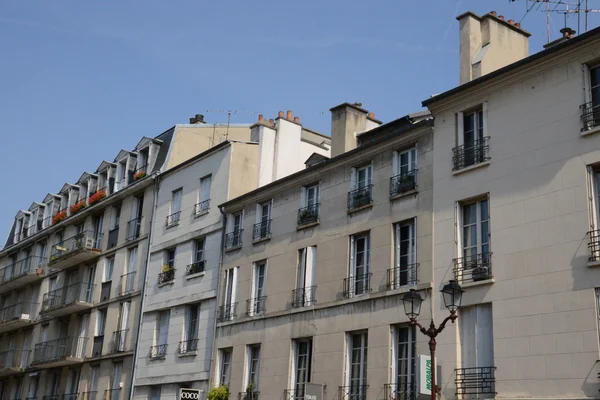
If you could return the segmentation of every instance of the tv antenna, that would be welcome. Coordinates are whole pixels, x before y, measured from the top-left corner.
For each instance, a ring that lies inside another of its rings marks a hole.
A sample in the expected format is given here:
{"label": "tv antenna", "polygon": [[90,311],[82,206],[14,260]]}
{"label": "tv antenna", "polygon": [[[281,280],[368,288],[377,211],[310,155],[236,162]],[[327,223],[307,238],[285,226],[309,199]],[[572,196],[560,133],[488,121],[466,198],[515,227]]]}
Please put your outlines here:
{"label": "tv antenna", "polygon": [[205,110],[205,112],[214,113],[226,113],[227,115],[227,124],[226,135],[225,139],[227,140],[228,139],[228,135],[230,124],[232,114],[233,115],[243,114],[248,115],[257,114],[257,112],[241,110],[216,110],[212,109],[214,110]]}

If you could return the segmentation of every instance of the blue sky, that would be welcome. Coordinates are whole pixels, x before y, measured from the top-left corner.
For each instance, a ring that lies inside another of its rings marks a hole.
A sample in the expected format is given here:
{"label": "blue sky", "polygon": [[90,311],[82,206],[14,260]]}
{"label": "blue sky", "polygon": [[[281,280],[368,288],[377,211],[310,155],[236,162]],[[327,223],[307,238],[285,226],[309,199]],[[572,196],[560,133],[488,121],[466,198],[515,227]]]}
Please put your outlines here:
{"label": "blue sky", "polygon": [[[142,136],[155,136],[176,123],[186,123],[192,114],[204,113],[208,122],[226,122],[226,115],[203,112],[207,109],[233,109],[263,113],[267,119],[276,116],[278,110],[293,110],[305,126],[329,134],[329,108],[345,101],[360,101],[385,122],[419,109],[421,100],[455,86],[458,81],[458,23],[454,17],[468,9],[480,14],[493,10],[519,22],[525,13],[525,0],[512,3],[507,0],[335,1],[194,1],[190,0],[100,1],[0,1],[0,126],[1,131],[0,168],[8,181],[0,201],[0,239],[3,243],[18,209],[27,209],[33,201],[41,201],[48,192],[57,192],[65,182],[75,182],[84,171],[93,172],[103,159],[112,160],[122,148],[131,149]],[[524,28],[532,33],[530,53],[538,52],[545,41],[545,14],[532,10],[522,22]],[[562,16],[553,15],[553,38],[564,24]],[[233,122],[252,122],[257,118],[254,114],[234,117]],[[592,17],[590,27],[599,26],[598,16]],[[575,18],[568,24],[576,29]]]}

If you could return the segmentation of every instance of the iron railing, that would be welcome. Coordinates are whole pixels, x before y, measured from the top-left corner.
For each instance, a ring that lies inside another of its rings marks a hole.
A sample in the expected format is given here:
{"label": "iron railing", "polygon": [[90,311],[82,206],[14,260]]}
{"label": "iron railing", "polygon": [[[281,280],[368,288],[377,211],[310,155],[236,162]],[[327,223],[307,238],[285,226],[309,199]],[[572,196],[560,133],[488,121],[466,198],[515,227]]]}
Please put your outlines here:
{"label": "iron railing", "polygon": [[159,285],[165,283],[173,281],[175,277],[175,268],[171,268],[158,274],[158,283]]}
{"label": "iron railing", "polygon": [[417,274],[419,263],[414,263],[394,268],[388,269],[388,289],[392,290],[395,289],[406,286],[415,286],[418,282]]}
{"label": "iron railing", "polygon": [[351,191],[348,194],[348,203],[347,207],[350,210],[356,209],[368,205],[372,204],[372,187],[374,186],[370,184]]}
{"label": "iron railing", "polygon": [[129,294],[134,292],[135,288],[135,283],[136,271],[133,271],[128,273],[120,276],[120,282],[119,295],[121,296]]}
{"label": "iron railing", "polygon": [[181,354],[185,354],[193,352],[196,352],[198,348],[198,340],[196,337],[195,339],[191,339],[184,341],[179,342],[178,347],[178,353]]}
{"label": "iron railing", "polygon": [[104,400],[120,400],[121,388],[112,388],[114,389],[109,389],[105,390],[104,396]]}
{"label": "iron railing", "polygon": [[226,234],[225,241],[225,245],[226,249],[230,249],[240,247],[242,246],[242,235],[243,229],[239,229]]}
{"label": "iron railing", "polygon": [[194,205],[194,215],[197,216],[205,214],[209,212],[210,206],[210,199],[208,199]]}
{"label": "iron railing", "polygon": [[264,239],[272,237],[271,236],[271,219],[264,221],[254,224],[253,229],[253,240],[255,241]]}
{"label": "iron railing", "polygon": [[590,253],[589,261],[593,262],[600,261],[600,230],[597,230],[588,232],[589,239],[588,246]]}
{"label": "iron railing", "polygon": [[481,281],[493,278],[492,271],[492,264],[491,260],[492,256],[492,252],[487,252],[461,258],[457,258],[453,260],[454,266],[454,277],[456,281],[460,283]]}
{"label": "iron railing", "polygon": [[205,271],[205,265],[206,261],[204,260],[194,262],[186,267],[186,276],[203,272]]}
{"label": "iron railing", "polygon": [[417,169],[413,169],[413,170],[394,176],[390,178],[390,196],[395,196],[417,188],[416,179],[417,175]]}
{"label": "iron railing", "polygon": [[338,400],[366,400],[366,395],[369,385],[352,385],[350,386],[340,386],[338,390]]}
{"label": "iron railing", "polygon": [[86,391],[88,392],[83,392],[79,395],[81,395],[81,400],[96,400],[97,392],[98,391]]}
{"label": "iron railing", "polygon": [[259,400],[260,391],[247,391],[245,392],[239,392],[238,395],[238,400]]}
{"label": "iron railing", "polygon": [[30,350],[22,350],[13,349],[1,352],[0,353],[0,371],[2,370],[18,368],[25,368],[29,366],[29,360]]}
{"label": "iron railing", "polygon": [[[7,266],[0,271],[0,284],[14,280],[32,273],[37,273],[38,267],[43,269],[46,264],[46,258],[35,256],[29,256],[17,261],[13,264]],[[44,271],[39,271],[41,274]]]}
{"label": "iron railing", "polygon": [[284,390],[284,395],[283,400],[305,400],[305,385],[303,384],[297,384],[297,388],[295,389],[288,389]]}
{"label": "iron railing", "polygon": [[60,395],[56,394],[54,395],[45,395],[41,398],[43,398],[43,400],[60,400]]}
{"label": "iron railing", "polygon": [[135,181],[141,179],[147,175],[147,164],[145,164],[141,166],[133,171],[132,178]]}
{"label": "iron railing", "polygon": [[160,345],[152,346],[150,347],[149,356],[150,359],[161,359],[166,357],[167,349],[168,344],[162,344]]}
{"label": "iron railing", "polygon": [[71,284],[65,287],[48,292],[44,294],[43,299],[41,313],[45,313],[65,307],[69,306],[77,302],[92,303],[93,292],[96,285],[82,282]]}
{"label": "iron railing", "polygon": [[384,385],[384,400],[415,400],[417,397],[417,388],[416,383],[412,382],[397,382],[399,383],[387,384]]}
{"label": "iron railing", "polygon": [[317,286],[312,286],[310,287],[306,287],[300,288],[293,290],[292,295],[292,307],[296,308],[308,306],[312,305],[316,303],[316,299],[315,295]]}
{"label": "iron railing", "polygon": [[22,302],[5,307],[0,310],[0,324],[15,320],[33,320],[35,310],[38,304],[30,302]]}
{"label": "iron railing", "polygon": [[127,226],[127,236],[126,240],[132,240],[136,239],[140,236],[141,228],[141,224],[142,218],[141,216],[128,221]]}
{"label": "iron railing", "polygon": [[32,364],[38,364],[56,361],[69,357],[80,359],[84,359],[87,341],[87,337],[67,337],[39,343],[34,346],[34,352]]}
{"label": "iron railing", "polygon": [[581,119],[583,124],[582,131],[588,130],[600,125],[600,103],[596,104],[590,102],[581,105],[582,112]]}
{"label": "iron railing", "polygon": [[456,395],[488,395],[493,397],[496,393],[495,388],[495,366],[486,367],[460,368],[455,370],[455,375]]}
{"label": "iron railing", "polygon": [[177,212],[167,216],[166,219],[166,225],[167,227],[171,227],[179,224],[181,212],[180,210],[179,212]]}
{"label": "iron railing", "polygon": [[35,221],[36,222],[32,225],[29,225],[28,230],[28,235],[31,236],[40,231],[43,230],[43,220],[39,219]]}
{"label": "iron railing", "polygon": [[95,249],[99,250],[99,243],[96,238],[101,237],[101,233],[100,235],[91,231],[83,231],[52,246],[50,260],[50,264],[62,258],[81,251],[84,250],[90,250]]}
{"label": "iron railing", "polygon": [[79,393],[66,393],[62,396],[62,400],[78,400],[79,396]]}
{"label": "iron railing", "polygon": [[247,300],[247,310],[246,314],[249,316],[255,315],[259,315],[264,313],[266,309],[265,304],[266,306],[266,296],[261,296],[263,297],[252,298]]}
{"label": "iron railing", "polygon": [[218,322],[222,322],[231,320],[236,317],[237,302],[233,303],[231,303],[219,306],[218,310],[217,319]]}
{"label": "iron railing", "polygon": [[301,208],[298,211],[297,221],[297,225],[305,225],[319,222],[319,218],[320,202],[315,204]]}
{"label": "iron railing", "polygon": [[349,277],[344,279],[344,289],[343,293],[344,297],[349,297],[357,295],[363,295],[371,292],[370,280],[371,280],[372,273],[366,273],[368,274],[363,274]]}
{"label": "iron railing", "polygon": [[[109,194],[106,186],[103,187],[98,189],[88,194],[87,201],[88,205],[91,206],[105,199]],[[92,199],[95,195],[96,199]],[[92,200],[91,202],[89,201]]]}
{"label": "iron railing", "polygon": [[489,137],[483,137],[483,140],[476,140],[468,145],[462,145],[458,146],[453,149],[453,171],[459,170],[464,168],[490,160],[489,149]]}
{"label": "iron railing", "polygon": [[111,353],[115,353],[124,352],[128,350],[126,344],[128,329],[124,329],[122,330],[114,331],[112,335],[112,341],[110,349]]}

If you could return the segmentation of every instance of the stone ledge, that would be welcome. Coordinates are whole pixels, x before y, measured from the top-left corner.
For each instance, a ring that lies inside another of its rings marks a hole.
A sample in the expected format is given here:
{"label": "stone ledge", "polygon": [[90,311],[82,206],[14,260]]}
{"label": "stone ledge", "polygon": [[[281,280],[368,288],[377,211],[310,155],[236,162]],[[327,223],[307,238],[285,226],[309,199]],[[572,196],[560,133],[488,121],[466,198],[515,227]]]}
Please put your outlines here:
{"label": "stone ledge", "polygon": [[593,128],[581,131],[580,134],[582,137],[587,136],[600,132],[600,125],[594,127]]}
{"label": "stone ledge", "polygon": [[197,277],[200,277],[205,275],[205,274],[204,270],[203,272],[193,273],[195,274],[186,275],[186,280],[193,279]]}
{"label": "stone ledge", "polygon": [[489,166],[490,165],[490,161],[489,160],[487,161],[469,166],[452,172],[454,176],[458,175],[477,169]]}
{"label": "stone ledge", "polygon": [[418,190],[416,188],[408,191],[397,194],[393,196],[390,196],[390,201],[391,201],[405,197],[410,196],[414,194],[418,194]]}
{"label": "stone ledge", "polygon": [[464,288],[475,287],[479,286],[483,286],[491,284],[495,282],[494,276],[490,278],[484,280],[471,282],[461,284],[461,287]]}
{"label": "stone ledge", "polygon": [[365,205],[350,209],[347,210],[347,214],[351,214],[367,209],[374,207],[372,202],[370,203]]}
{"label": "stone ledge", "polygon": [[253,239],[253,245],[259,244],[264,242],[272,240],[271,239],[271,235],[268,236],[264,238],[257,239]]}
{"label": "stone ledge", "polygon": [[314,226],[319,225],[320,221],[318,219],[316,222],[306,223],[307,224],[297,225],[296,231],[297,230],[301,230],[309,228]]}

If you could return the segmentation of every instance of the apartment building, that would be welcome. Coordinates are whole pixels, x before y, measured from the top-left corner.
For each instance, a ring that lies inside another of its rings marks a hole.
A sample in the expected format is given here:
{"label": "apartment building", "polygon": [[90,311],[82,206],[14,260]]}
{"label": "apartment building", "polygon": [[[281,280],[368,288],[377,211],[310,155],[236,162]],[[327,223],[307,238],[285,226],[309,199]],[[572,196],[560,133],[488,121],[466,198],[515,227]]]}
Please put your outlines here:
{"label": "apartment building", "polygon": [[157,181],[157,200],[152,223],[152,236],[144,299],[142,323],[138,346],[135,374],[135,399],[178,399],[180,388],[192,388],[205,392],[208,388],[213,351],[218,288],[223,232],[223,218],[218,205],[305,167],[303,161],[313,153],[324,157],[329,156],[331,142],[330,138],[303,127],[289,110],[286,116],[281,111],[276,120],[266,120],[261,117],[246,133],[245,137],[238,135],[236,140],[225,141],[162,173]]}
{"label": "apartment building", "polygon": [[[573,38],[570,29],[562,30],[565,36],[537,54],[526,57],[527,32],[493,12],[482,16],[466,13],[458,17],[461,29],[461,85],[424,101],[435,118],[433,159],[434,179],[434,288],[439,290],[449,276],[457,279],[465,291],[455,326],[447,328],[438,338],[438,361],[442,367],[442,398],[531,398],[577,399],[598,397],[600,289],[598,217],[598,174],[600,161],[600,27]],[[502,64],[499,55],[516,50],[504,60],[516,62]],[[438,305],[436,313],[445,313]]]}
{"label": "apartment building", "polygon": [[[56,193],[50,193],[40,202],[35,202],[27,209],[18,212],[7,241],[0,254],[0,332],[2,339],[0,346],[0,395],[2,399],[124,400],[130,397],[135,346],[137,337],[155,193],[155,177],[163,169],[190,158],[193,148],[201,149],[223,140],[227,127],[215,125],[203,125],[199,115],[191,124],[177,125],[155,138],[143,137],[133,150],[121,150],[112,161],[103,161],[93,173],[83,173],[75,183],[67,183]],[[229,137],[249,132],[249,125],[229,128]]]}
{"label": "apartment building", "polygon": [[332,108],[332,159],[315,154],[307,159],[305,169],[228,201],[220,206],[226,217],[225,248],[221,266],[212,386],[226,385],[232,395],[242,399],[303,399],[308,382],[320,385],[326,399],[398,398],[415,391],[416,354],[426,352],[427,342],[410,327],[402,307],[402,296],[411,288],[419,290],[426,301],[423,306],[423,317],[429,315],[433,279],[432,248],[433,157],[432,120],[428,112],[409,115],[383,125],[372,114],[355,104],[345,104]]}

